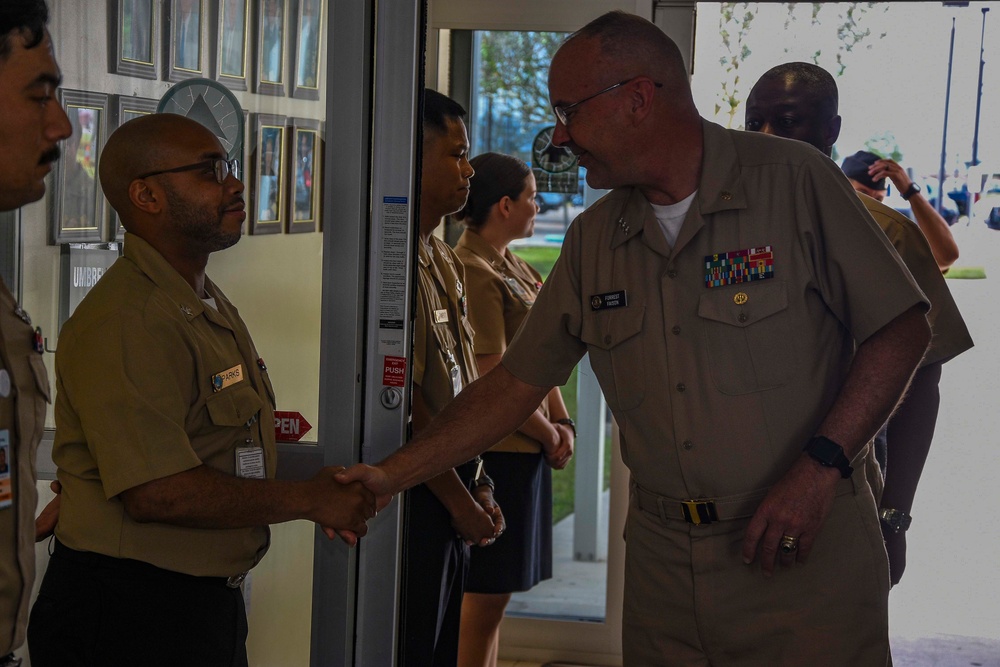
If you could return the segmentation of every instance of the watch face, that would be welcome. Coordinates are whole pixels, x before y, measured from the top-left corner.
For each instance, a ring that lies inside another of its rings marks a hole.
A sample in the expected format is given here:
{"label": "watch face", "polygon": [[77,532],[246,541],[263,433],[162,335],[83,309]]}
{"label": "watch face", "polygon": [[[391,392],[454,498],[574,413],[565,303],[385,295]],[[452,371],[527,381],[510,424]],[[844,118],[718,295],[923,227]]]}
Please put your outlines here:
{"label": "watch face", "polygon": [[574,167],[577,162],[576,156],[566,147],[556,146],[552,143],[551,139],[554,126],[550,126],[538,133],[533,141],[532,152],[532,159],[535,166],[547,172],[554,173],[564,172]]}
{"label": "watch face", "polygon": [[200,78],[185,80],[171,87],[161,99],[156,112],[179,114],[198,122],[214,133],[219,139],[230,159],[243,157],[244,132],[243,111],[237,99],[223,84],[207,79]]}

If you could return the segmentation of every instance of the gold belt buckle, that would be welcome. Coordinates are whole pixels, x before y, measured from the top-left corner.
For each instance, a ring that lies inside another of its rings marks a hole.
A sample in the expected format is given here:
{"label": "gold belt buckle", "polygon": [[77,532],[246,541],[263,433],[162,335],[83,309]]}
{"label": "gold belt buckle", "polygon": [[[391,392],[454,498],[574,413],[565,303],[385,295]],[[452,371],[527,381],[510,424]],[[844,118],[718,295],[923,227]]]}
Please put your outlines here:
{"label": "gold belt buckle", "polygon": [[718,521],[718,517],[714,501],[708,500],[688,500],[681,502],[685,520],[689,523],[696,525],[709,524]]}

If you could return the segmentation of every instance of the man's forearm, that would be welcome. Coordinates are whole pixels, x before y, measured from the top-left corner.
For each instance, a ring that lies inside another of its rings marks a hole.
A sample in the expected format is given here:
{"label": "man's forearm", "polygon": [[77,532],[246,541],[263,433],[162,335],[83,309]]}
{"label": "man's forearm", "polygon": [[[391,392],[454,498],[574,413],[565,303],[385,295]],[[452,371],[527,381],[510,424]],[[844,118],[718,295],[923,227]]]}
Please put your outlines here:
{"label": "man's forearm", "polygon": [[306,482],[246,479],[228,475],[202,464],[195,468],[147,483],[121,493],[128,515],[139,522],[155,522],[199,528],[240,528],[278,523],[304,517],[310,513],[312,506],[310,497],[305,488]]}
{"label": "man's forearm", "polygon": [[539,387],[522,382],[511,374],[500,364],[484,376],[464,389],[430,424],[399,450],[379,464],[391,481],[393,494],[402,491],[473,458],[518,428],[537,407],[551,387]]}
{"label": "man's forearm", "polygon": [[888,419],[905,390],[914,370],[922,358],[930,338],[930,329],[922,308],[916,305],[900,315],[859,345],[840,394],[816,433],[832,439],[843,447],[848,458],[852,458],[873,436]]}
{"label": "man's forearm", "polygon": [[911,210],[916,222],[922,231],[930,247],[935,260],[942,271],[950,267],[959,258],[959,248],[947,223],[929,202],[920,194],[918,193],[910,198]]}

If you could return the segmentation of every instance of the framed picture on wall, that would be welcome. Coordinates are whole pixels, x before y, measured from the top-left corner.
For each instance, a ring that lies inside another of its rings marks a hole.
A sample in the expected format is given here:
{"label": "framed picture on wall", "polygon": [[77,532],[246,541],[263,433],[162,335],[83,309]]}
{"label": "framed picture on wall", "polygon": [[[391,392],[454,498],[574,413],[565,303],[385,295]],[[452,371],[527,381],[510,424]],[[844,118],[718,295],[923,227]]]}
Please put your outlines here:
{"label": "framed picture on wall", "polygon": [[[122,95],[112,95],[108,115],[108,135],[112,134],[116,129],[125,123],[138,117],[156,112],[158,101],[154,99]],[[110,232],[109,237],[116,240],[122,240],[124,236],[124,230],[121,226],[117,212],[109,206]]]}
{"label": "framed picture on wall", "polygon": [[109,72],[118,74],[148,79],[157,79],[157,53],[158,53],[156,0],[110,0],[108,15],[108,44]]}
{"label": "framed picture on wall", "polygon": [[62,145],[63,157],[55,163],[51,189],[51,241],[56,244],[71,242],[99,242],[103,240],[104,198],[99,186],[97,172],[100,156],[106,138],[108,94],[66,89],[60,89],[58,95],[72,126],[72,134]]}
{"label": "framed picture on wall", "polygon": [[286,95],[285,74],[285,31],[287,12],[287,0],[259,0],[256,33],[257,54],[254,81],[254,93],[281,96]]}
{"label": "framed picture on wall", "polygon": [[322,12],[323,4],[322,0],[296,0],[295,22],[292,32],[294,60],[294,67],[291,80],[291,96],[295,98],[315,100],[319,100],[320,51],[323,22]]}
{"label": "framed picture on wall", "polygon": [[251,204],[249,234],[268,234],[279,233],[283,230],[285,215],[286,170],[285,160],[286,148],[287,120],[284,116],[265,114],[252,114],[253,140],[250,159],[252,168],[250,175],[253,184],[250,200]]}
{"label": "framed picture on wall", "polygon": [[179,81],[195,77],[203,77],[207,74],[206,23],[206,5],[209,0],[165,0],[166,6],[167,44],[167,59],[166,78],[170,81]]}
{"label": "framed picture on wall", "polygon": [[318,230],[321,213],[320,198],[322,187],[322,138],[320,121],[311,119],[291,118],[290,123],[291,134],[290,139],[290,195],[288,199],[288,233],[312,232]]}
{"label": "framed picture on wall", "polygon": [[218,46],[216,56],[216,67],[215,78],[233,90],[247,90],[247,80],[249,33],[249,7],[248,0],[218,0]]}

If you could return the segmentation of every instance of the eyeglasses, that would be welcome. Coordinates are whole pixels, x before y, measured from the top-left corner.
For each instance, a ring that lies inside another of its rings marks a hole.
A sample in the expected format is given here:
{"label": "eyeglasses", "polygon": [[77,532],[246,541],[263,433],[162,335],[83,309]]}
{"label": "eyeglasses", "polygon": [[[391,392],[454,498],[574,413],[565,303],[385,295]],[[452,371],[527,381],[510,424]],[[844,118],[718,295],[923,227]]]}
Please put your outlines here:
{"label": "eyeglasses", "polygon": [[240,176],[240,161],[236,158],[229,160],[217,158],[179,167],[151,172],[140,175],[138,178],[146,178],[157,175],[190,171],[205,168],[212,168],[216,179],[219,184],[223,184],[231,173],[238,180]]}
{"label": "eyeglasses", "polygon": [[[568,126],[571,116],[567,113],[575,107],[626,84],[640,77],[632,77],[612,85],[590,96],[571,104],[554,106],[553,111],[557,118],[564,126]],[[654,85],[658,88],[662,87],[662,84],[654,81]]]}

